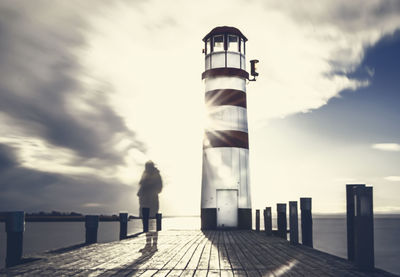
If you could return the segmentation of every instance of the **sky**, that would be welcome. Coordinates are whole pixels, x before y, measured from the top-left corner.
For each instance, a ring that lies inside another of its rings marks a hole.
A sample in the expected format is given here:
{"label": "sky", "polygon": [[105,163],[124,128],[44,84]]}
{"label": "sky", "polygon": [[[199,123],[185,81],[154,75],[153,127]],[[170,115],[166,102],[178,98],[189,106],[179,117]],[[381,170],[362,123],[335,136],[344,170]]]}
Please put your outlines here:
{"label": "sky", "polygon": [[247,61],[258,58],[259,79],[247,85],[250,162],[250,176],[253,210],[306,197],[313,197],[313,211],[323,213],[345,212],[345,185],[353,182],[374,186],[374,211],[385,213],[400,213],[400,65],[400,2],[395,0],[345,1],[277,1],[246,0],[216,1],[150,0],[83,1],[5,0],[0,5],[0,210],[24,210],[28,212],[57,210],[107,214],[122,211],[138,214],[138,183],[146,161],[152,159],[161,172],[164,184],[159,211],[166,215],[194,215],[200,213],[202,145],[205,118],[204,91],[201,74],[204,70],[203,37],[215,26],[235,26],[247,37]]}

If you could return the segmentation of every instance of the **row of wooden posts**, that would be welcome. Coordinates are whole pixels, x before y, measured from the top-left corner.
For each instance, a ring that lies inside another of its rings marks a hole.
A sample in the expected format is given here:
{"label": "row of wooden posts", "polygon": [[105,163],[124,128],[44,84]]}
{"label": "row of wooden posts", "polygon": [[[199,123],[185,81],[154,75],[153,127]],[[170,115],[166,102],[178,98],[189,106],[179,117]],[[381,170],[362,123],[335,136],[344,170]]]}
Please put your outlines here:
{"label": "row of wooden posts", "polygon": [[[347,220],[347,244],[348,260],[352,261],[362,270],[374,270],[374,251],[372,187],[357,184],[357,185],[346,185],[346,196],[347,208],[346,212]],[[25,212],[8,212],[6,216],[7,248],[6,255],[6,266],[9,267],[21,263],[23,244],[23,234],[25,227]],[[302,244],[306,246],[313,247],[313,234],[311,204],[311,198],[300,198],[301,222]],[[289,204],[290,243],[295,245],[299,243],[298,234],[298,212],[297,201],[290,201]],[[85,240],[86,244],[96,243],[97,239],[99,215],[86,215],[85,220],[86,235]],[[279,203],[277,206],[277,229],[276,234],[282,238],[287,239],[287,227],[286,204]],[[266,235],[273,235],[271,207],[267,207],[264,211],[264,228]],[[119,217],[120,227],[120,239],[125,239],[127,236],[128,213],[120,213]],[[143,208],[142,212],[143,232],[149,232],[149,208]],[[160,232],[162,215],[157,213],[156,218],[156,230]],[[256,210],[256,230],[260,232],[260,210]]]}
{"label": "row of wooden posts", "polygon": [[[312,205],[312,198],[300,198],[301,224],[302,244],[313,248],[312,217],[312,213],[311,209]],[[298,227],[298,208],[297,201],[289,201],[289,221],[290,227],[289,231],[290,237],[290,243],[296,246],[299,242]],[[287,207],[286,203],[277,203],[277,229],[276,234],[280,237],[287,239]],[[264,220],[264,230],[266,235],[270,236],[273,234],[272,225],[272,216],[271,207],[266,207],[263,212]],[[260,231],[260,210],[256,210],[256,231]]]}
{"label": "row of wooden posts", "polygon": [[[6,263],[6,267],[10,267],[21,263],[23,251],[23,233],[25,229],[25,212],[21,211],[14,212],[7,212],[6,217],[5,224],[7,236]],[[85,244],[92,244],[97,242],[99,221],[99,215],[85,215]],[[122,240],[128,238],[128,222],[129,220],[128,213],[119,213],[120,230],[119,237]],[[142,208],[142,216],[143,232],[149,232],[149,208]],[[161,231],[162,227],[162,213],[156,213],[156,231]]]}
{"label": "row of wooden posts", "polygon": [[[355,263],[360,270],[367,271],[372,271],[374,268],[374,242],[373,219],[373,188],[362,184],[348,184],[346,187],[346,210],[347,232],[347,246],[348,260]],[[301,224],[302,244],[306,246],[313,247],[313,229],[311,207],[311,198],[300,198]],[[294,245],[299,244],[298,233],[298,214],[297,201],[290,201],[289,204],[290,243]],[[277,206],[277,229],[276,234],[280,237],[287,239],[287,227],[286,204],[279,203]],[[267,207],[264,211],[264,228],[266,235],[273,235],[272,224],[271,207]],[[256,231],[260,231],[260,210],[256,210]]]}

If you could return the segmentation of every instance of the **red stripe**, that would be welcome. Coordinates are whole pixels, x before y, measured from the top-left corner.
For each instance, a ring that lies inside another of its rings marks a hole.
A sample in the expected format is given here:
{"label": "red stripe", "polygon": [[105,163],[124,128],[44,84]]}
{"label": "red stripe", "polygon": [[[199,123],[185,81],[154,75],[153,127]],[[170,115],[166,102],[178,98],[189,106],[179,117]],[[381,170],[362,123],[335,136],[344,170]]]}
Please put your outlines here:
{"label": "red stripe", "polygon": [[223,131],[212,131],[206,132],[203,144],[204,149],[208,148],[219,147],[235,147],[249,149],[248,138],[248,134],[245,132],[230,130],[225,130]]}
{"label": "red stripe", "polygon": [[216,90],[208,91],[205,95],[205,99],[207,106],[214,106],[231,105],[246,108],[246,93],[240,90],[230,89],[218,89]]}
{"label": "red stripe", "polygon": [[206,70],[206,71],[202,73],[202,79],[209,78],[211,78],[221,76],[234,77],[232,76],[240,77],[246,79],[250,78],[249,77],[249,73],[242,69],[234,68],[214,68],[212,69]]}

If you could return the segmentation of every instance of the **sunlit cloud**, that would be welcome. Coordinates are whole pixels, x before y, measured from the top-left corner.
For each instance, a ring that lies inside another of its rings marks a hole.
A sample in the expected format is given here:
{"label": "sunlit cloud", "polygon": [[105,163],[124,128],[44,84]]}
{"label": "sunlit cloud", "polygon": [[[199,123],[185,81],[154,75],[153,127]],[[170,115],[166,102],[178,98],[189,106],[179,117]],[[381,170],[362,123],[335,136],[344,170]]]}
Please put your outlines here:
{"label": "sunlit cloud", "polygon": [[101,207],[105,205],[104,204],[98,203],[86,203],[81,206],[89,208],[97,207]]}
{"label": "sunlit cloud", "polygon": [[384,178],[385,180],[393,182],[400,182],[400,176],[388,176]]}
{"label": "sunlit cloud", "polygon": [[378,144],[373,144],[372,147],[374,149],[385,151],[398,152],[400,151],[400,144],[394,143],[376,143]]}
{"label": "sunlit cloud", "polygon": [[379,207],[374,207],[374,212],[381,213],[400,213],[400,207],[396,206],[381,206]]}
{"label": "sunlit cloud", "polygon": [[[82,164],[76,167],[77,157],[70,149],[55,147],[43,140],[31,137],[10,137],[4,136],[0,138],[0,142],[14,147],[15,149],[19,149],[18,154],[18,160],[21,166],[42,171],[48,172],[68,174],[96,173],[96,167],[86,166]],[[102,173],[99,170],[97,173]]]}
{"label": "sunlit cloud", "polygon": [[[4,28],[0,44],[9,47],[2,52],[0,96],[0,128],[8,134],[0,142],[13,146],[22,167],[66,175],[93,174],[101,178],[114,178],[132,187],[136,186],[146,160],[151,159],[156,162],[161,171],[166,185],[160,201],[172,211],[180,212],[183,205],[190,214],[198,212],[201,177],[201,155],[204,126],[211,128],[230,128],[215,120],[212,126],[205,115],[204,88],[200,75],[204,70],[204,61],[202,37],[214,27],[224,25],[236,26],[248,37],[247,60],[254,58],[260,59],[258,80],[249,84],[247,88],[250,152],[261,152],[254,142],[264,132],[263,128],[268,120],[311,111],[326,105],[333,97],[339,97],[342,90],[356,90],[371,83],[370,79],[359,80],[348,76],[361,62],[366,49],[385,35],[393,33],[400,25],[400,17],[391,1],[333,1],[322,4],[318,1],[311,1],[306,5],[299,1],[201,1],[103,1],[67,1],[48,6],[46,1],[36,1],[31,6],[25,2],[11,1],[0,5],[0,22]],[[255,184],[252,188],[254,195],[263,195],[264,171],[250,170]],[[400,151],[400,144],[375,144],[374,150]],[[272,145],[277,145],[277,154],[289,162],[292,158],[291,154],[282,154],[278,141],[267,141]],[[374,68],[366,67],[368,77],[374,77]],[[9,8],[13,11],[14,17],[4,16]],[[221,179],[227,175],[226,169],[220,168]],[[342,15],[344,9],[355,15],[350,17]],[[174,201],[183,193],[191,196]],[[275,184],[281,184],[281,177],[271,181]],[[306,174],[295,165],[297,174]],[[294,176],[293,170],[281,174]],[[265,163],[260,158],[253,165]],[[216,167],[221,162],[216,159]]]}

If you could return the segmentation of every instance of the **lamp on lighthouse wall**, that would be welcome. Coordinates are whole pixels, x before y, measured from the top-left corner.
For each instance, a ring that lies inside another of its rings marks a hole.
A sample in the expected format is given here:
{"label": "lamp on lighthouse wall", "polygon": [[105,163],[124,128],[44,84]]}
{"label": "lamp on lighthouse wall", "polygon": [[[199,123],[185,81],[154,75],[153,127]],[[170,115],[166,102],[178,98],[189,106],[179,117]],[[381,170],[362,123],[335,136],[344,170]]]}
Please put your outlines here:
{"label": "lamp on lighthouse wall", "polygon": [[256,81],[256,77],[259,75],[257,71],[257,63],[260,61],[256,59],[254,60],[250,60],[251,68],[251,76],[253,76],[253,79],[249,79],[249,81]]}

